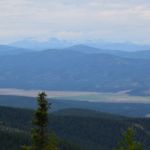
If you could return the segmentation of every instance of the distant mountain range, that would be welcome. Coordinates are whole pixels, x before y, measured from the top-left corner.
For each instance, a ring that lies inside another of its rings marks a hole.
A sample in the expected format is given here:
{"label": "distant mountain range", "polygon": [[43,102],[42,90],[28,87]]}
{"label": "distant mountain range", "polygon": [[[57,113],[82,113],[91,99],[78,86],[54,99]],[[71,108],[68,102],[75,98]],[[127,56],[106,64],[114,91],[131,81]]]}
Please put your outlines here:
{"label": "distant mountain range", "polygon": [[[46,50],[52,51],[56,50],[57,52],[58,50],[65,51],[73,51],[80,52],[88,54],[100,53],[104,53],[113,55],[118,56],[129,58],[133,58],[146,59],[150,59],[150,50],[133,51],[133,53],[131,50],[131,52],[120,50],[116,50],[104,49],[96,48],[89,46],[81,44],[79,45],[75,45],[65,48],[59,49],[61,48],[57,49],[59,48],[48,49]],[[6,45],[0,45],[0,55],[14,55],[19,54],[32,52],[36,52],[38,50],[34,49],[30,49],[19,47],[12,46]],[[44,51],[45,49],[41,50],[39,51]]]}
{"label": "distant mountain range", "polygon": [[71,51],[69,50],[75,51],[92,54],[93,53],[104,53],[113,55],[122,57],[131,58],[147,59],[150,59],[150,50],[133,51],[130,51],[118,50],[105,49],[95,48],[90,46],[79,44],[81,45],[75,45],[71,47],[62,49],[64,50],[68,50]]}
{"label": "distant mountain range", "polygon": [[42,51],[22,50],[16,49],[10,49],[9,51],[10,53],[14,52],[14,54],[17,52],[17,55],[12,55],[8,55],[8,51],[5,55],[0,56],[0,87],[4,88],[17,88],[38,89],[61,90],[87,91],[112,92],[126,90],[130,91],[131,94],[150,95],[150,51],[127,52],[106,50],[100,50],[95,48],[89,47],[82,45],[79,45],[68,48],[62,49],[53,49]]}
{"label": "distant mountain range", "polygon": [[95,41],[90,40],[86,41],[72,41],[59,39],[55,38],[51,38],[45,41],[40,41],[28,38],[23,40],[22,40],[14,42],[15,43],[10,43],[11,46],[20,47],[27,49],[30,49],[41,50],[54,48],[55,49],[60,48],[60,49],[68,47],[75,45],[79,45],[81,44],[86,45],[100,49],[109,50],[116,50],[133,51],[146,50],[150,50],[150,45],[143,44],[138,44],[127,42],[118,43],[116,42],[108,42],[100,40],[93,40]]}
{"label": "distant mountain range", "polygon": [[14,42],[15,43],[10,43],[11,46],[20,47],[27,49],[42,50],[52,48],[56,49],[57,48],[63,48],[71,46],[75,44],[74,42],[64,40],[60,40],[56,38],[50,38],[49,40],[45,41],[40,41],[32,39],[26,39]]}

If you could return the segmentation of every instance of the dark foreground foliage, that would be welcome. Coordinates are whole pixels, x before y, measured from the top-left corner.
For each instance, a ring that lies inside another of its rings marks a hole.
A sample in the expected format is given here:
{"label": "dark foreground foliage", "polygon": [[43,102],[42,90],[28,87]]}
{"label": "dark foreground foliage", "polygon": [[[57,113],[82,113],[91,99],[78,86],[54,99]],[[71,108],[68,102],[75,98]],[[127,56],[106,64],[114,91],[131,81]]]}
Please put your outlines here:
{"label": "dark foreground foliage", "polygon": [[[127,128],[133,126],[136,131],[137,135],[136,140],[141,142],[144,146],[144,150],[148,150],[150,146],[150,134],[149,136],[150,128],[150,119],[139,119],[141,118],[133,119],[123,117],[119,117],[112,115],[106,117],[100,114],[101,115],[96,114],[96,116],[89,116],[85,114],[80,116],[80,113],[73,113],[70,109],[65,111],[64,115],[58,113],[54,114],[50,117],[50,123],[49,130],[54,130],[59,139],[63,139],[63,141],[59,142],[61,145],[61,150],[79,150],[78,146],[74,145],[80,145],[83,149],[90,150],[110,150],[116,148],[120,141],[122,137],[121,133],[127,130]],[[33,112],[32,110],[18,109],[12,108],[0,107],[0,121],[3,127],[0,128],[0,141],[1,149],[8,150],[15,150],[19,150],[21,145],[30,145],[30,133],[32,125],[32,118]],[[84,111],[88,114],[88,110]]]}

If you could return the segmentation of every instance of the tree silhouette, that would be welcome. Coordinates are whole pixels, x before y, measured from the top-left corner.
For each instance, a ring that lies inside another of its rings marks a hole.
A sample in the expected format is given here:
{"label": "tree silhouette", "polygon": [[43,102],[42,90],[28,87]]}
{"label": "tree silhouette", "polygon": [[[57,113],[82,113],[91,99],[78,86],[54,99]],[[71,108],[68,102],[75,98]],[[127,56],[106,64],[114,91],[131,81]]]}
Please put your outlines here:
{"label": "tree silhouette", "polygon": [[56,136],[51,136],[48,132],[48,125],[49,111],[48,111],[51,105],[51,104],[48,103],[47,96],[45,92],[40,92],[37,99],[38,105],[38,107],[35,113],[33,121],[32,137],[32,145],[30,147],[26,146],[23,146],[22,150],[58,150],[58,142]]}

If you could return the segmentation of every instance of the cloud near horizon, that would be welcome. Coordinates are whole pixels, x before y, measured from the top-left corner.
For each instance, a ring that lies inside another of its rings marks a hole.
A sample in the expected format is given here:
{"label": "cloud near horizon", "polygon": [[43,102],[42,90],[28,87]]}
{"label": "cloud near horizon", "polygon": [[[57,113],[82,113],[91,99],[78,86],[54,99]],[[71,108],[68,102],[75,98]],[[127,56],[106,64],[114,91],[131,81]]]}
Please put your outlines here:
{"label": "cloud near horizon", "polygon": [[30,38],[42,39],[46,39],[51,37],[55,37],[70,40],[95,40],[101,39],[111,41],[129,41],[143,43],[150,43],[150,5],[150,1],[146,0],[125,0],[127,1],[119,0],[79,0],[81,1],[73,0],[54,0],[56,1],[48,0],[0,0],[0,42],[12,42],[19,39]]}

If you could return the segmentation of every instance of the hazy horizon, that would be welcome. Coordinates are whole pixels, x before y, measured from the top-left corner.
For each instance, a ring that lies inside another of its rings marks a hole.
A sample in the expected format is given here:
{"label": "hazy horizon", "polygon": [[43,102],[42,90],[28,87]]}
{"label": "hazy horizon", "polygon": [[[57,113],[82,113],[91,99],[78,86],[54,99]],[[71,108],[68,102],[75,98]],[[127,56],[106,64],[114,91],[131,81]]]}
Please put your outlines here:
{"label": "hazy horizon", "polygon": [[132,2],[128,0],[125,1],[121,0],[92,0],[94,1],[86,0],[77,1],[73,0],[60,0],[50,1],[46,0],[42,1],[38,0],[36,1],[30,0],[0,0],[0,11],[1,9],[0,19],[1,23],[0,28],[0,43],[11,43],[23,39],[29,38],[39,40],[46,40],[53,37],[66,40],[79,41],[94,40],[92,41],[101,40],[115,42],[131,42],[141,44],[150,44],[150,34],[146,34],[150,32],[149,24],[150,26],[150,2],[146,0],[133,0]]}

